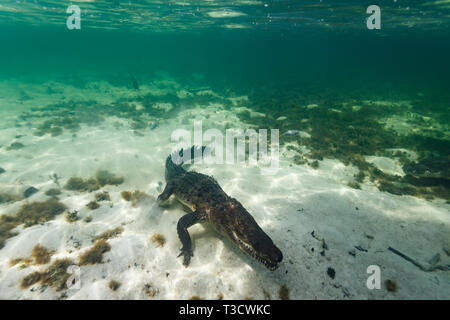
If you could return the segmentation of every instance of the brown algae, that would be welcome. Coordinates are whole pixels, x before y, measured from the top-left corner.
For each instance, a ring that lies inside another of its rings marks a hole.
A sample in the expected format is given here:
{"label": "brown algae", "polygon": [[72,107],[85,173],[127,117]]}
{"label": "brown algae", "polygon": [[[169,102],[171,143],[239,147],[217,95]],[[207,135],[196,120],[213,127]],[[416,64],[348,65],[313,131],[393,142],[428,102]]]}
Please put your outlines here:
{"label": "brown algae", "polygon": [[80,256],[80,265],[84,265],[101,263],[103,259],[103,254],[111,250],[111,247],[105,240],[101,239],[102,240],[98,240],[94,243],[93,247]]}
{"label": "brown algae", "polygon": [[89,202],[86,206],[87,208],[91,210],[95,210],[99,208],[100,206],[97,201],[93,201]]}
{"label": "brown algae", "polygon": [[111,230],[109,230],[104,232],[98,236],[94,238],[94,241],[101,240],[109,240],[109,239],[118,237],[123,231],[124,230],[123,227],[120,226],[116,228]]}
{"label": "brown algae", "polygon": [[117,281],[113,280],[112,280],[108,283],[108,287],[113,291],[114,291],[118,290],[121,285],[121,283]]}
{"label": "brown algae", "polygon": [[278,292],[279,299],[282,300],[289,300],[290,298],[290,291],[286,284],[283,284],[280,288]]}
{"label": "brown algae", "polygon": [[67,288],[66,283],[70,276],[67,272],[68,267],[75,264],[69,259],[60,259],[55,261],[45,270],[41,272],[36,271],[23,278],[20,285],[23,290],[34,284],[39,282],[44,285],[55,288],[56,291],[60,291]]}
{"label": "brown algae", "polygon": [[165,237],[162,234],[156,233],[151,237],[151,241],[157,245],[157,247],[163,247],[166,242],[166,241]]}
{"label": "brown algae", "polygon": [[0,216],[0,249],[2,248],[6,240],[16,235],[18,233],[11,231],[16,227],[23,224],[25,228],[52,220],[55,216],[60,214],[68,208],[56,199],[49,199],[43,202],[33,202],[22,205],[18,212],[12,215],[4,215]]}

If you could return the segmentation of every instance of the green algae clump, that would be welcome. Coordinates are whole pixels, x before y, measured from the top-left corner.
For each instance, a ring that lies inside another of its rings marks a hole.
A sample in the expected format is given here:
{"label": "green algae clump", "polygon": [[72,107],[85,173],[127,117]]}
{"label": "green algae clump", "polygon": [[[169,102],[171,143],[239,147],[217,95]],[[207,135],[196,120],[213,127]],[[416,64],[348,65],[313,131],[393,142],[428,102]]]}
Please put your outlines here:
{"label": "green algae clump", "polygon": [[128,202],[131,201],[132,195],[133,194],[129,191],[122,191],[121,194],[122,199],[123,199]]}
{"label": "green algae clump", "polygon": [[71,177],[67,182],[64,187],[67,190],[76,191],[91,192],[100,189],[100,187],[95,179],[91,178],[87,180],[83,180],[82,178],[76,177]]}
{"label": "green algae clump", "polygon": [[6,147],[6,150],[16,150],[24,148],[24,145],[22,143],[18,142],[12,142],[10,146]]}
{"label": "green algae clump", "polygon": [[102,192],[95,194],[95,197],[96,201],[110,201],[110,196],[108,192],[104,191],[105,192]]}
{"label": "green algae clump", "polygon": [[45,192],[45,196],[46,194],[47,196],[56,198],[57,196],[61,194],[61,191],[58,189],[52,188],[54,189],[50,189]]}
{"label": "green algae clump", "polygon": [[121,184],[125,181],[123,177],[117,177],[113,174],[109,172],[106,170],[98,170],[96,174],[96,178],[99,185],[103,187],[103,186],[108,185],[116,185],[116,186]]}
{"label": "green algae clump", "polygon": [[22,197],[14,195],[7,194],[5,193],[0,193],[0,204],[5,203],[9,203],[18,201],[22,200]]}
{"label": "green algae clump", "polygon": [[65,216],[67,222],[72,223],[77,221],[80,220],[80,216],[79,218],[78,213],[75,209],[75,211],[69,212],[69,210],[66,214],[66,218]]}
{"label": "green algae clump", "polygon": [[93,201],[90,202],[86,205],[88,209],[93,210],[95,210],[99,208],[101,206],[97,203],[99,202]]}
{"label": "green algae clump", "polygon": [[[79,177],[72,177],[65,183],[64,189],[74,191],[86,192],[90,192],[98,190],[106,185],[121,185],[124,181],[124,177],[117,177],[113,174],[105,170],[98,170],[95,178],[90,178],[86,180]],[[108,196],[106,192],[102,193],[107,201]]]}

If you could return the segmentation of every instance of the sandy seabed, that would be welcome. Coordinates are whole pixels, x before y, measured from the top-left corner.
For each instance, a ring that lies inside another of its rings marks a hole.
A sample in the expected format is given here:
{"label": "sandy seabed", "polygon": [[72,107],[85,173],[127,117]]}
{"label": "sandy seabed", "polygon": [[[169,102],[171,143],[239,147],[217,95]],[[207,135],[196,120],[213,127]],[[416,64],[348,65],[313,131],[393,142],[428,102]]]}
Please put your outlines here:
{"label": "sandy seabed", "polygon": [[[26,228],[17,226],[18,235],[8,239],[0,252],[0,299],[188,299],[195,296],[205,299],[269,299],[279,299],[281,286],[287,287],[290,299],[450,299],[450,272],[440,270],[426,272],[390,251],[387,247],[392,247],[426,265],[439,252],[442,266],[450,264],[450,222],[449,205],[441,200],[428,201],[410,196],[398,196],[381,192],[369,183],[362,184],[361,191],[346,186],[358,169],[325,158],[317,169],[306,165],[292,165],[292,157],[286,148],[280,149],[280,169],[276,175],[261,175],[260,168],[235,165],[194,165],[190,169],[214,176],[225,191],[242,203],[283,252],[284,260],[278,269],[272,272],[242,253],[229,241],[218,236],[210,226],[197,224],[189,229],[194,245],[194,256],[186,269],[177,257],[181,245],[176,234],[176,223],[184,213],[181,206],[175,204],[168,208],[157,207],[156,198],[164,186],[164,160],[175,145],[170,140],[171,133],[180,127],[192,129],[194,120],[201,120],[210,128],[245,128],[233,111],[216,104],[183,110],[173,119],[158,119],[158,127],[142,131],[143,136],[136,136],[127,126],[127,120],[109,116],[97,126],[82,126],[75,136],[66,130],[59,136],[35,136],[25,128],[12,125],[22,110],[46,105],[58,100],[58,95],[52,95],[53,102],[41,91],[42,85],[29,85],[23,89],[34,98],[20,102],[16,99],[18,86],[2,81],[0,89],[3,94],[0,103],[0,166],[6,171],[0,175],[0,185],[31,185],[40,190],[26,200],[0,205],[0,215],[13,214],[25,203],[48,200],[43,192],[56,186],[50,175],[57,174],[62,185],[72,176],[87,178],[95,175],[97,170],[104,169],[125,178],[124,184],[116,186],[108,185],[100,189],[110,194],[111,200],[100,202],[100,208],[91,211],[85,205],[94,199],[94,193],[63,190],[59,198],[71,211],[77,210],[80,220],[69,224],[62,213],[48,222]],[[111,250],[104,253],[102,263],[81,266],[80,288],[60,290],[37,283],[25,289],[19,286],[23,278],[35,271],[42,271],[56,259],[69,258],[75,260],[92,247],[92,239],[104,232],[121,226],[124,230],[119,236],[108,240]],[[101,83],[95,88],[80,92],[60,85],[61,95],[76,97],[89,96],[106,103],[115,96],[128,95],[130,90],[109,88],[109,95],[100,92],[107,84]],[[45,265],[10,265],[10,259],[29,257],[36,243],[54,251],[51,262]],[[369,290],[366,285],[370,265],[379,266],[381,271],[381,289]],[[123,190],[139,190],[150,195],[134,207],[120,196]],[[17,150],[6,149],[19,133],[24,147]],[[167,240],[162,247],[155,243],[150,238],[158,232]],[[385,280],[395,281],[398,290],[392,293],[386,289]],[[114,292],[109,286],[111,279],[121,284]],[[89,216],[93,218],[88,224],[83,219]],[[335,274],[331,277],[328,269],[333,269]]]}

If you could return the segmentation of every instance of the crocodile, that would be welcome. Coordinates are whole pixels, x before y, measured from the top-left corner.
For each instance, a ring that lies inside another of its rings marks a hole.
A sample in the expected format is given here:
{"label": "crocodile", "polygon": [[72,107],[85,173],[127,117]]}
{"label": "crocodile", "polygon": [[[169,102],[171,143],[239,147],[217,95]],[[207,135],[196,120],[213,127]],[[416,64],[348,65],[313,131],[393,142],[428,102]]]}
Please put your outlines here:
{"label": "crocodile", "polygon": [[[183,256],[183,265],[187,267],[193,254],[190,235],[187,229],[195,224],[207,222],[220,234],[228,238],[233,242],[244,252],[263,264],[272,271],[276,269],[283,258],[282,252],[274,244],[272,240],[261,228],[250,214],[239,201],[227,195],[213,177],[193,171],[187,171],[182,167],[183,162],[176,164],[172,157],[173,153],[167,157],[165,165],[165,173],[166,185],[162,193],[158,196],[157,200],[160,206],[166,206],[169,198],[173,195],[183,206],[187,213],[178,220],[177,227],[177,232],[182,245],[181,251],[178,257]],[[190,147],[189,151],[193,154],[198,154],[199,147]],[[183,149],[175,152],[182,158]],[[206,147],[201,147],[201,154]]]}

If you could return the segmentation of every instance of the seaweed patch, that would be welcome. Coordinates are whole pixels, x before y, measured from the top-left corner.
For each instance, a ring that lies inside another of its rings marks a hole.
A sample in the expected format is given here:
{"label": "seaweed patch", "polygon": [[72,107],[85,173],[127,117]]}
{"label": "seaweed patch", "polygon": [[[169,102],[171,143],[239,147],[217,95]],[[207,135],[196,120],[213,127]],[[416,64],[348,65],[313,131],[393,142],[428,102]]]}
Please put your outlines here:
{"label": "seaweed patch", "polygon": [[103,239],[99,240],[98,240],[94,243],[93,247],[80,256],[80,265],[84,265],[101,263],[103,259],[103,254],[111,250],[111,246]]}
{"label": "seaweed patch", "polygon": [[123,227],[120,226],[116,228],[111,230],[106,231],[99,235],[100,236],[95,237],[93,241],[102,240],[109,240],[109,239],[118,237],[123,231],[124,230]]}
{"label": "seaweed patch", "polygon": [[22,205],[18,212],[12,215],[4,215],[0,216],[0,249],[4,246],[4,242],[8,239],[18,234],[12,231],[16,226],[23,224],[25,228],[38,224],[44,223],[53,219],[55,216],[60,214],[68,208],[56,199],[49,199],[43,202],[33,202]]}
{"label": "seaweed patch", "polygon": [[56,291],[60,291],[67,288],[66,283],[70,276],[67,272],[68,267],[74,264],[72,260],[68,259],[60,259],[55,261],[45,270],[41,272],[36,271],[31,273],[22,279],[20,286],[23,289],[30,287],[30,286],[39,282],[44,285],[55,288]]}
{"label": "seaweed patch", "polygon": [[157,245],[157,247],[163,247],[166,242],[166,241],[165,237],[162,234],[156,233],[151,237],[151,241]]}
{"label": "seaweed patch", "polygon": [[146,199],[150,198],[149,197],[147,194],[138,190],[136,190],[132,192],[128,191],[122,191],[121,195],[124,200],[128,202],[131,202],[132,206],[133,207],[137,207],[138,204]]}
{"label": "seaweed patch", "polygon": [[[95,178],[89,178],[85,180],[79,177],[71,177],[66,183],[64,187],[66,190],[86,192],[90,192],[98,190],[106,185],[114,185],[116,186],[122,184],[124,181],[124,177],[118,177],[111,173],[106,170],[98,170]],[[103,197],[108,197],[107,192],[103,192]]]}

